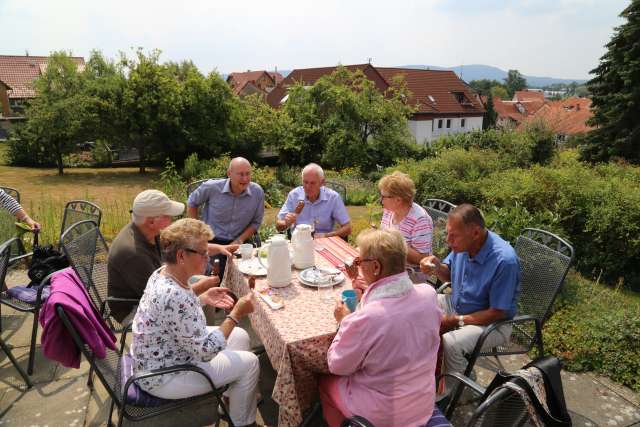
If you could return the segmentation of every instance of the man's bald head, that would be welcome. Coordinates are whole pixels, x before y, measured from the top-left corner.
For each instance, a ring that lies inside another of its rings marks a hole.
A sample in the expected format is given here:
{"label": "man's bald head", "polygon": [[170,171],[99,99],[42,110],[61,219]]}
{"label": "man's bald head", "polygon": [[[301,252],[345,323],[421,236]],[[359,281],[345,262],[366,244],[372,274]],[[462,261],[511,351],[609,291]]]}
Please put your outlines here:
{"label": "man's bald head", "polygon": [[231,185],[231,189],[234,194],[239,194],[246,190],[249,186],[251,181],[251,165],[249,161],[242,157],[237,157],[232,159],[227,170],[227,176],[229,177]]}

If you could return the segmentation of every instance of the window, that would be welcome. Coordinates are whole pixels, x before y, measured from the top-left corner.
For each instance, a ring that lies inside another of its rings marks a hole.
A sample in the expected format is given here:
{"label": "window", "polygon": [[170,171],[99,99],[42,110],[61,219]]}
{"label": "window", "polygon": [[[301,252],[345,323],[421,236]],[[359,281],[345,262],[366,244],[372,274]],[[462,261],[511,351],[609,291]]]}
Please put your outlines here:
{"label": "window", "polygon": [[443,121],[444,120],[440,119],[438,121],[438,129],[441,129],[443,126]]}
{"label": "window", "polygon": [[461,121],[461,125],[460,123],[461,128],[464,128],[465,127],[465,123],[466,119],[462,118]]}
{"label": "window", "polygon": [[451,119],[447,119],[446,124],[446,128],[451,128]]}

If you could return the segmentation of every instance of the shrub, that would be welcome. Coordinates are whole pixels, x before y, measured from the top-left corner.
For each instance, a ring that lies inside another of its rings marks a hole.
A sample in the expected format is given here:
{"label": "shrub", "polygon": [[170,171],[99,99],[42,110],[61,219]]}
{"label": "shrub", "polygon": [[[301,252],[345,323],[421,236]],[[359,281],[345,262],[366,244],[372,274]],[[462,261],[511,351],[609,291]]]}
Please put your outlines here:
{"label": "shrub", "polygon": [[557,303],[558,309],[545,325],[543,332],[546,350],[562,358],[567,369],[574,371],[592,370],[605,375],[640,392],[640,324],[640,305],[636,296],[625,295],[620,289],[608,289],[574,275],[567,276],[563,297]]}

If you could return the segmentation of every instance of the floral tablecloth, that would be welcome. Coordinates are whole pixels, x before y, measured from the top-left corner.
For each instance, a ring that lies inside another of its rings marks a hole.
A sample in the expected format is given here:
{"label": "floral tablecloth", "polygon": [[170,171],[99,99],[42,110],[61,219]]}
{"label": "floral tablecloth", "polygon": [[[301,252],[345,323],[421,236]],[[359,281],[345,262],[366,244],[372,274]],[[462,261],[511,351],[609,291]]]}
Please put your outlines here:
{"label": "floral tablecloth", "polygon": [[[328,373],[327,358],[327,351],[336,332],[337,324],[333,316],[335,303],[323,300],[316,289],[301,284],[297,277],[298,271],[292,268],[293,278],[290,286],[271,291],[284,299],[284,308],[274,311],[258,297],[255,312],[250,315],[252,326],[261,339],[277,375],[272,397],[279,405],[279,426],[296,426],[300,424],[303,412],[310,407],[317,389],[316,375],[320,373]],[[316,266],[341,266],[345,260],[356,257],[358,251],[338,237],[315,239],[316,259]],[[246,278],[238,269],[235,262],[229,262],[223,284],[239,295],[245,295],[249,290]],[[334,293],[337,297],[342,290],[351,288],[350,278],[346,277],[342,284],[334,286]],[[259,277],[256,282],[256,291],[269,287],[265,277]]]}

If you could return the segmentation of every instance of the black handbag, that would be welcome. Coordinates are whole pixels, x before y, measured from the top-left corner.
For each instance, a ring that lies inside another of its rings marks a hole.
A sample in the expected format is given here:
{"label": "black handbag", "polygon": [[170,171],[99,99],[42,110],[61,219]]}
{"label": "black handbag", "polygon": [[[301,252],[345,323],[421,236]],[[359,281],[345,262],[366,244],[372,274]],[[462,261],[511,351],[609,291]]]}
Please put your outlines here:
{"label": "black handbag", "polygon": [[32,259],[28,271],[28,275],[31,281],[28,287],[38,286],[43,279],[48,275],[54,272],[69,266],[69,263],[66,256],[62,254],[51,245],[35,245],[33,251]]}
{"label": "black handbag", "polygon": [[544,382],[546,397],[546,404],[550,411],[546,411],[528,382],[519,375],[507,373],[503,371],[499,371],[487,388],[483,397],[483,401],[496,389],[508,382],[513,382],[525,390],[535,408],[538,415],[545,425],[551,427],[570,427],[572,422],[566,407],[560,374],[561,368],[561,363],[559,359],[551,356],[548,356],[536,359],[523,367],[522,369],[527,369],[531,367],[536,367],[541,371]]}

